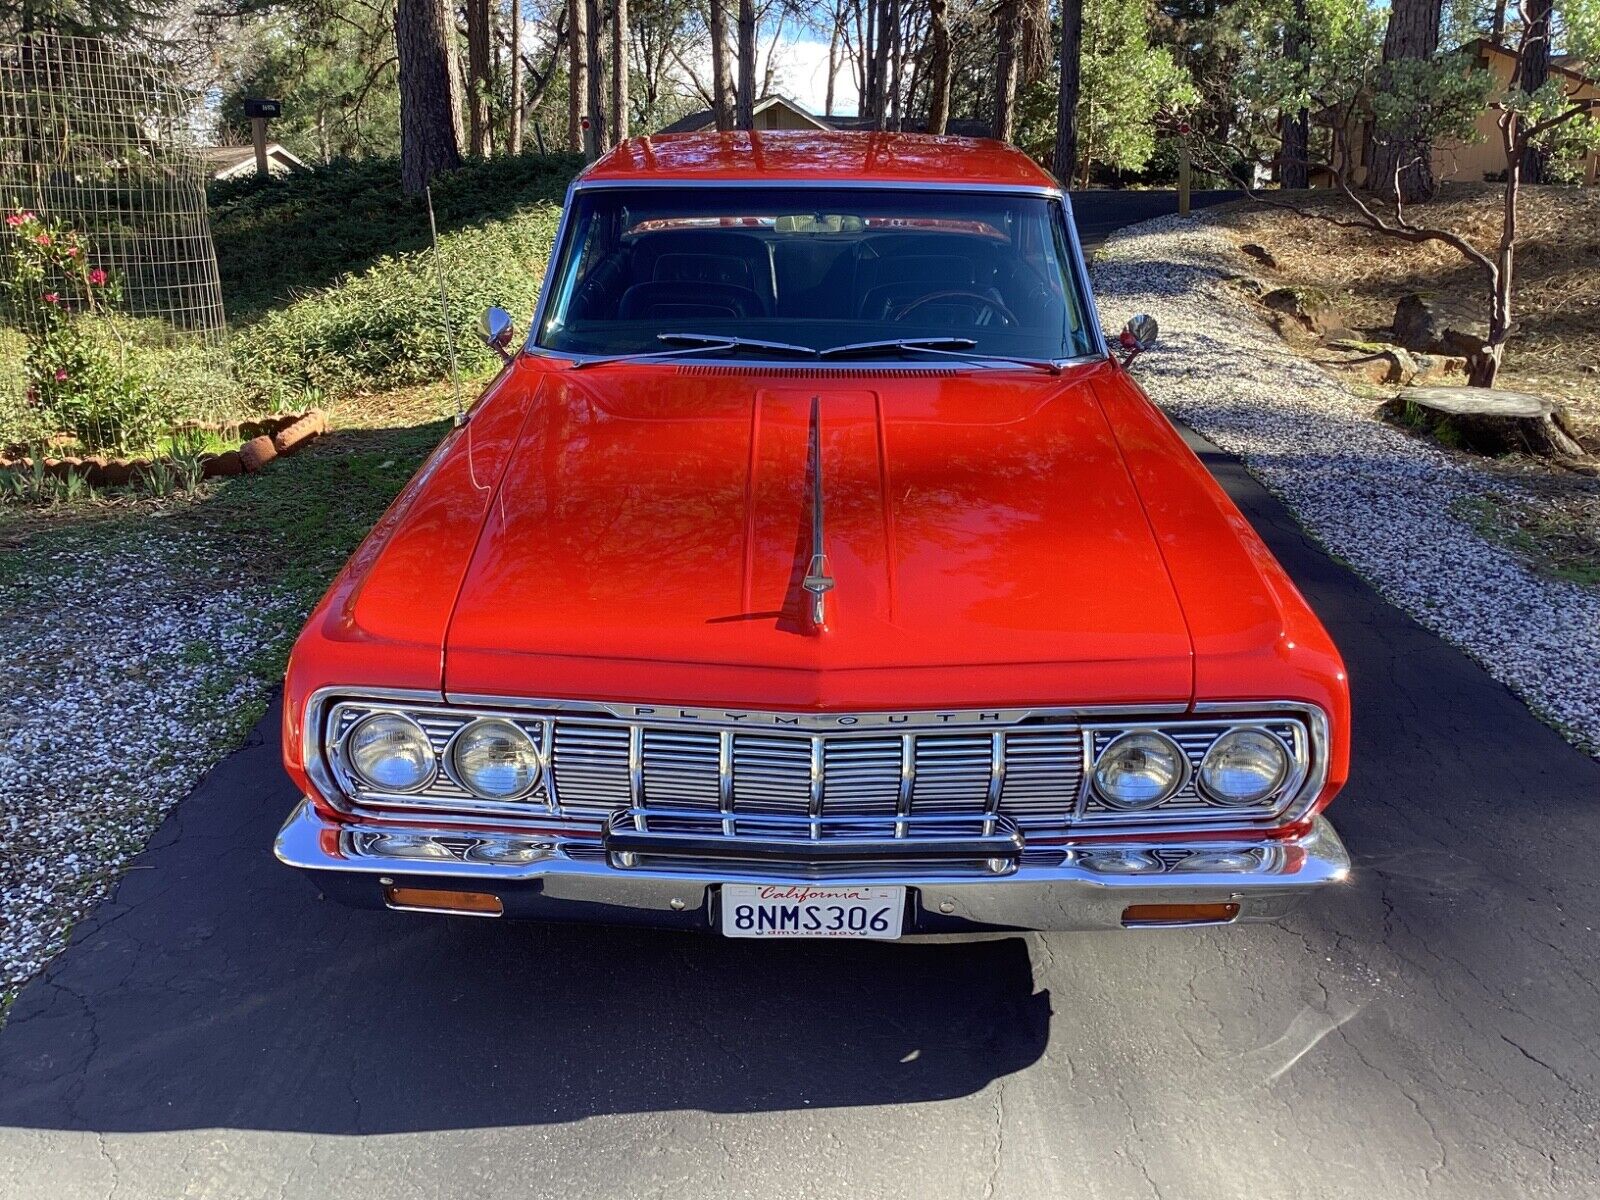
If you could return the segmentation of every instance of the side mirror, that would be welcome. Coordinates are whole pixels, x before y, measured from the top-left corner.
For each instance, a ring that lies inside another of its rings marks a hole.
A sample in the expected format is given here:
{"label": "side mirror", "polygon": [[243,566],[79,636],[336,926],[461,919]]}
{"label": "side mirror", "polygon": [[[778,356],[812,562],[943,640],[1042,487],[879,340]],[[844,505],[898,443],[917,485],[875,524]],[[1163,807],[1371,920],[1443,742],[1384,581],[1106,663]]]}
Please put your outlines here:
{"label": "side mirror", "polygon": [[1124,367],[1128,366],[1137,356],[1155,345],[1158,335],[1158,322],[1147,314],[1137,314],[1127,322],[1119,338],[1119,344],[1126,353],[1123,363]]}
{"label": "side mirror", "polygon": [[515,336],[513,322],[509,313],[498,307],[491,307],[484,312],[479,323],[479,335],[488,347],[496,351],[508,363],[512,357],[508,349]]}

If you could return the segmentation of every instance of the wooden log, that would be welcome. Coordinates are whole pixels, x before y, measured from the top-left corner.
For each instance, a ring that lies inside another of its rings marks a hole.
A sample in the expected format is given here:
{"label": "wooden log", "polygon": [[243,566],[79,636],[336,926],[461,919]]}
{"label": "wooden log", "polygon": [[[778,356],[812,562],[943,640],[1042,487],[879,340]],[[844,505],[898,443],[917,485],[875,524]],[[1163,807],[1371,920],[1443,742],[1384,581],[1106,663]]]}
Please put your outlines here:
{"label": "wooden log", "polygon": [[1485,388],[1459,386],[1410,388],[1402,391],[1384,408],[1396,420],[1437,433],[1447,427],[1466,448],[1489,454],[1522,451],[1553,459],[1586,461],[1590,456],[1574,438],[1566,412],[1555,402],[1533,394]]}

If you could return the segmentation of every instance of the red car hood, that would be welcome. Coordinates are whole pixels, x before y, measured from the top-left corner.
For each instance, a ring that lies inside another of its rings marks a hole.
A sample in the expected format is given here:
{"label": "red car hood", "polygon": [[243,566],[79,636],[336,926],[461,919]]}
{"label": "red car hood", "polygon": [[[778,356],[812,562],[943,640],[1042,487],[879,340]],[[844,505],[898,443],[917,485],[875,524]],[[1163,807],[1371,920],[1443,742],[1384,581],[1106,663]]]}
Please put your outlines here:
{"label": "red car hood", "polygon": [[[466,569],[445,639],[444,684],[451,696],[504,694],[756,707],[928,707],[1188,702],[1193,690],[1192,644],[1172,581],[1095,389],[1102,367],[1073,369],[1061,377],[1007,372],[868,372],[843,378],[814,370],[633,365],[525,374],[536,393]],[[811,398],[819,397],[828,563],[834,580],[825,632],[810,628],[802,583],[811,550],[808,443]]]}

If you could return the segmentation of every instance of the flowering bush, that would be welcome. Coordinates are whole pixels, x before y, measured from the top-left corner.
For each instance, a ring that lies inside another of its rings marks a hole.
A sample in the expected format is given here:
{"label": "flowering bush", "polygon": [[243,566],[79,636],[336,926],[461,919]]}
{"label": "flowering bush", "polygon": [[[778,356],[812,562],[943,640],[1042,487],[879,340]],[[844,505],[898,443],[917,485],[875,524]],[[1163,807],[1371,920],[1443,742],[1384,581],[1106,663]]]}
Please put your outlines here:
{"label": "flowering bush", "polygon": [[159,393],[141,373],[129,365],[118,339],[116,313],[121,298],[119,285],[104,269],[89,265],[90,250],[85,240],[66,224],[20,208],[5,216],[6,249],[3,288],[28,334],[23,363],[29,403],[37,409],[46,431],[71,434],[87,450],[148,445],[160,431],[165,415]]}

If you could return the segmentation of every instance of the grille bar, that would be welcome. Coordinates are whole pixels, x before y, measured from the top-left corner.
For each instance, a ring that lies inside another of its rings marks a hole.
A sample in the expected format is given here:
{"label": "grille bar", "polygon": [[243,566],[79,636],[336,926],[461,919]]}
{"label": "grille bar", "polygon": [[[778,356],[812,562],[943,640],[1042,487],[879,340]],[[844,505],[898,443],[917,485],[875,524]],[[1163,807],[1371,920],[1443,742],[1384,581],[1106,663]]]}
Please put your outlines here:
{"label": "grille bar", "polygon": [[[524,729],[538,749],[544,769],[540,785],[514,802],[478,800],[442,768],[427,786],[409,795],[370,793],[340,763],[342,736],[373,711],[399,711],[416,721],[441,759],[452,737],[478,714],[448,707],[376,701],[339,701],[327,709],[326,732],[335,767],[352,801],[363,810],[420,810],[513,819],[560,819],[593,832],[617,815],[635,831],[726,837],[780,837],[809,841],[989,836],[1004,828],[1031,838],[1154,825],[1177,828],[1273,821],[1299,796],[1313,752],[1310,723],[1297,716],[1152,722],[1062,719],[1018,723],[1002,729],[971,724],[891,729],[812,730],[687,724],[545,711],[485,710]],[[1202,795],[1193,778],[1157,810],[1132,815],[1107,806],[1087,784],[1087,763],[1129,727],[1167,729],[1196,769],[1215,738],[1244,720],[1270,732],[1290,748],[1300,766],[1282,795],[1251,809],[1222,809]]]}

